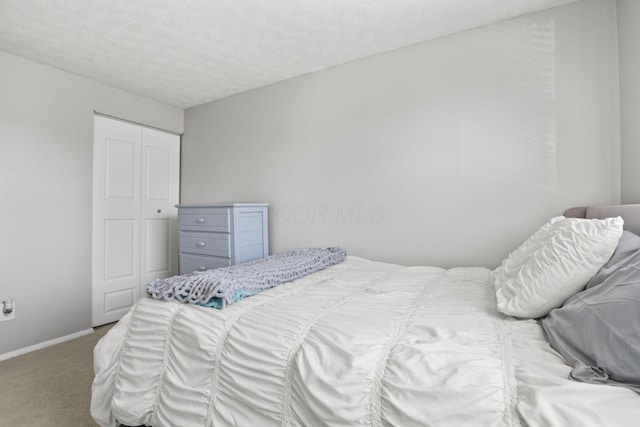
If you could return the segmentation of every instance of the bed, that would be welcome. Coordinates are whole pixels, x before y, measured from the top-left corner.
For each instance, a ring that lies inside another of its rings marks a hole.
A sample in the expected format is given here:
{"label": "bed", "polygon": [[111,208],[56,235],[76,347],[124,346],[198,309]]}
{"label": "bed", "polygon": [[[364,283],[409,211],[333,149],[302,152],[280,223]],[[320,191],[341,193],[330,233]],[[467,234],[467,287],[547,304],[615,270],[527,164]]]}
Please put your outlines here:
{"label": "bed", "polygon": [[[626,230],[640,235],[640,204],[570,209],[563,216],[548,221],[494,270],[476,267],[444,269],[426,266],[401,266],[349,256],[346,261],[304,277],[246,298],[221,310],[201,306],[143,298],[100,340],[94,351],[95,378],[92,389],[91,413],[100,427],[132,426],[179,427],[274,426],[637,426],[640,421],[640,397],[631,380],[571,378],[578,368],[568,362],[576,354],[562,355],[548,343],[558,329],[557,344],[561,347],[580,333],[559,314],[581,302],[575,299],[587,291],[584,284],[620,268],[622,219]],[[544,285],[534,281],[544,276],[549,282],[549,270],[555,273],[551,281],[576,282],[553,308],[539,309],[558,297],[557,290],[545,297]],[[571,253],[580,265],[564,264],[559,267],[545,263],[545,250],[557,257],[559,248]],[[514,275],[542,287],[532,296],[512,279]],[[631,328],[615,345],[639,340],[636,329]],[[633,361],[636,347],[610,349],[613,353],[624,352]],[[637,327],[640,316],[636,310],[629,323]],[[529,313],[531,300],[544,296]],[[518,299],[507,290],[515,286]]]}

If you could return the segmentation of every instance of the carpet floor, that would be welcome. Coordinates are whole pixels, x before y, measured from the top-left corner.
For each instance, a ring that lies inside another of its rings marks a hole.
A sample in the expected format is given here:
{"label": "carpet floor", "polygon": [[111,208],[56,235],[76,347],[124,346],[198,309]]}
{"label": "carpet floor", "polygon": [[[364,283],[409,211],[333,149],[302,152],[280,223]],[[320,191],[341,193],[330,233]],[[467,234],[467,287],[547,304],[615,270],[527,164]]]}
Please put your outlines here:
{"label": "carpet floor", "polygon": [[93,380],[93,348],[99,339],[110,329],[112,325],[105,325],[95,329],[94,333],[72,340],[10,359],[0,362],[0,427],[56,427],[60,426],[93,427],[98,425],[91,419],[90,410],[91,384]]}

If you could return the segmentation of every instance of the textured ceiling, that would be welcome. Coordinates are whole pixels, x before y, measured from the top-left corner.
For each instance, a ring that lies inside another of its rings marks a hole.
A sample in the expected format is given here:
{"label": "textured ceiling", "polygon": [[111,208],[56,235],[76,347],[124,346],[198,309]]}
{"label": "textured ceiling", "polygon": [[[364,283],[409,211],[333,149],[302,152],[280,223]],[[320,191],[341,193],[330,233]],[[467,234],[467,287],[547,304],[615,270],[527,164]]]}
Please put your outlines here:
{"label": "textured ceiling", "polygon": [[0,0],[0,49],[177,107],[186,108],[293,77],[357,59],[425,41],[441,36],[510,18],[522,14],[571,2],[576,0],[109,0]]}

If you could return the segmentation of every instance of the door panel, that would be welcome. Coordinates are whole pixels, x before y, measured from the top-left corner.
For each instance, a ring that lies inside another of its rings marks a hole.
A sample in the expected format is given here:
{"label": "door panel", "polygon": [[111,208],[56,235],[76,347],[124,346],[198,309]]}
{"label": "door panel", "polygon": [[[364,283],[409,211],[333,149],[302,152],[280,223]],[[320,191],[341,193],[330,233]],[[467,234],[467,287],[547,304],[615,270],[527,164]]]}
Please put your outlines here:
{"label": "door panel", "polygon": [[129,288],[118,291],[109,292],[104,295],[104,312],[105,316],[117,317],[120,318],[128,311],[135,301],[134,293],[133,289]]}
{"label": "door panel", "polygon": [[145,274],[161,274],[170,272],[172,266],[171,261],[171,219],[148,219],[145,221],[146,235],[147,236],[145,249],[146,255],[146,263]]}
{"label": "door panel", "polygon": [[177,209],[175,205],[179,203],[179,186],[180,142],[179,136],[143,127],[142,158],[142,178],[141,217],[144,225],[142,232],[142,266],[141,295],[145,294],[145,288],[146,284],[158,278],[178,275],[178,236]]}
{"label": "door panel", "polygon": [[162,201],[166,201],[171,200],[171,161],[172,153],[170,147],[159,147],[145,144],[146,177],[145,199],[149,201],[155,200]]}
{"label": "door panel", "polygon": [[137,137],[135,141],[124,141],[106,137],[105,140],[105,199],[120,199],[133,200],[137,194],[136,190],[137,182],[137,172],[134,163],[138,158],[137,152],[139,143]]}
{"label": "door panel", "polygon": [[136,220],[130,219],[107,219],[104,223],[104,279],[106,286],[111,281],[118,279],[136,279],[136,270],[135,266],[136,246],[138,242],[136,237],[137,227]]}
{"label": "door panel", "polygon": [[[140,175],[141,148],[142,133],[140,128],[126,123],[95,116],[94,121],[93,224],[92,245],[92,283],[93,299],[92,322],[94,326],[117,321],[126,311],[126,307],[121,307],[122,301],[138,299],[139,293],[140,269],[139,265],[140,225],[140,191],[139,187]],[[129,296],[123,299],[123,294]]]}

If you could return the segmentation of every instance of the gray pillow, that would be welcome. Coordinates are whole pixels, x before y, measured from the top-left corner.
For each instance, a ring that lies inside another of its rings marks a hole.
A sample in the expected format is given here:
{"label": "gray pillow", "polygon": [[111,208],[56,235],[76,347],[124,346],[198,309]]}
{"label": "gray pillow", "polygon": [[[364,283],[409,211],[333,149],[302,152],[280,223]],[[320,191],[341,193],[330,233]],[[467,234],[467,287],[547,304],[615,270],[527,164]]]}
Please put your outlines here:
{"label": "gray pillow", "polygon": [[590,281],[585,290],[573,296],[560,308],[551,311],[541,324],[552,347],[558,351],[573,368],[570,376],[577,381],[623,386],[640,393],[640,237],[625,230],[612,257]]}
{"label": "gray pillow", "polygon": [[586,285],[586,290],[602,283],[613,273],[628,262],[630,257],[634,255],[634,253],[640,250],[640,236],[628,231],[624,230],[617,244],[615,251],[611,257],[598,272]]}

